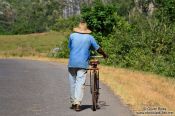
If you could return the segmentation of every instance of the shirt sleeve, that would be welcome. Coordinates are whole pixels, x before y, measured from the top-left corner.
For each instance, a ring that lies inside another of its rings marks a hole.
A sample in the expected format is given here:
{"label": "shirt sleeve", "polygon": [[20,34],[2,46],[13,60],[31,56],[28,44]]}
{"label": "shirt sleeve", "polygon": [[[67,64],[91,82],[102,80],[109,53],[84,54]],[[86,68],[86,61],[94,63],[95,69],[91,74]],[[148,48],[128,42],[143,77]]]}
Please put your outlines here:
{"label": "shirt sleeve", "polygon": [[100,47],[97,43],[93,36],[91,36],[91,46],[96,50],[98,50]]}

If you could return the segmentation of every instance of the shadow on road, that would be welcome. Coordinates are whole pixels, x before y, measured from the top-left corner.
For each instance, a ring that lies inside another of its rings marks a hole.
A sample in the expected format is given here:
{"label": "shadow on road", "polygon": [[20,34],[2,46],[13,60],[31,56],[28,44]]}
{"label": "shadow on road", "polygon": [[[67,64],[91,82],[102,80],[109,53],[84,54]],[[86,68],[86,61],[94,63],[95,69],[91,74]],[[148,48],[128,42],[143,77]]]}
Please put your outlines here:
{"label": "shadow on road", "polygon": [[[108,105],[107,105],[105,101],[99,101],[99,105],[98,103],[99,107],[99,109],[106,106],[110,106]],[[81,106],[82,110],[91,109],[92,109],[92,105],[83,105]]]}
{"label": "shadow on road", "polygon": [[83,105],[81,106],[82,110],[89,109],[90,108],[91,110],[92,106],[93,105]]}

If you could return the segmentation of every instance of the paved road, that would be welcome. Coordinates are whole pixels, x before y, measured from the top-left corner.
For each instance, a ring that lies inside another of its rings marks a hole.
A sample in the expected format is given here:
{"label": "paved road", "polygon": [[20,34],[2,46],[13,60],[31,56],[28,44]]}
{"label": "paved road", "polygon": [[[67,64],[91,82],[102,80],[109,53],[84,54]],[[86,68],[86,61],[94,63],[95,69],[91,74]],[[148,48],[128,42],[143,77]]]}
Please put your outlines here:
{"label": "paved road", "polygon": [[[65,65],[60,64],[52,62],[45,62],[28,60],[8,59],[0,59],[0,116],[132,116],[132,114],[125,105],[122,105],[119,99],[115,97],[109,89],[105,86],[101,84],[101,88],[102,88],[101,92],[100,101],[101,109],[95,112],[91,111],[91,98],[90,94],[89,87],[86,87],[84,100],[82,104],[83,109],[80,113],[69,109],[70,104],[69,103],[69,87],[67,77],[67,70]],[[88,77],[87,81],[90,79]]]}

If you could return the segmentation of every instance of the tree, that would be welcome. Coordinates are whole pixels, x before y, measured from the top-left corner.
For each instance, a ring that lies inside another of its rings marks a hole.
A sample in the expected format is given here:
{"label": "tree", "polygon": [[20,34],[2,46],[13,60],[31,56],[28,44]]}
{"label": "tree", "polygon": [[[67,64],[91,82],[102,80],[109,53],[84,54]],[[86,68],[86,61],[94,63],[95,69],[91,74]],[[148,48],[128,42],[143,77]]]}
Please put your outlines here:
{"label": "tree", "polygon": [[14,23],[15,17],[16,19],[15,11],[12,7],[10,3],[6,1],[2,0],[0,0],[0,26],[1,24],[0,29],[0,34],[4,34],[9,32],[11,30],[10,26]]}
{"label": "tree", "polygon": [[175,22],[175,0],[156,0],[156,2],[158,6],[158,18],[161,20],[163,20],[167,22],[167,21],[171,21],[169,22],[171,23]]}
{"label": "tree", "polygon": [[115,16],[116,7],[110,4],[106,5],[105,6],[101,0],[96,0],[98,1],[93,2],[91,6],[84,6],[81,10],[82,18],[86,20],[90,29],[94,32],[99,33],[99,32],[103,35],[107,35],[111,33],[113,30],[113,28],[115,24]]}

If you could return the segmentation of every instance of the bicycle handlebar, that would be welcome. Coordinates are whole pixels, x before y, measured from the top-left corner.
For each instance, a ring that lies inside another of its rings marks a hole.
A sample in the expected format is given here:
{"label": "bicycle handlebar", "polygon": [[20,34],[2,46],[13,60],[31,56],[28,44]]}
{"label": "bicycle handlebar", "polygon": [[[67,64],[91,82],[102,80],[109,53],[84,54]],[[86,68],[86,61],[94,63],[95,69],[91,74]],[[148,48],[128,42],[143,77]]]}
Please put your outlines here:
{"label": "bicycle handlebar", "polygon": [[103,58],[103,56],[89,56],[92,58]]}

